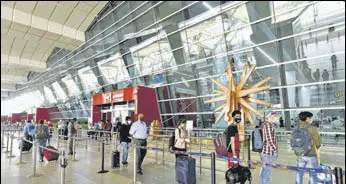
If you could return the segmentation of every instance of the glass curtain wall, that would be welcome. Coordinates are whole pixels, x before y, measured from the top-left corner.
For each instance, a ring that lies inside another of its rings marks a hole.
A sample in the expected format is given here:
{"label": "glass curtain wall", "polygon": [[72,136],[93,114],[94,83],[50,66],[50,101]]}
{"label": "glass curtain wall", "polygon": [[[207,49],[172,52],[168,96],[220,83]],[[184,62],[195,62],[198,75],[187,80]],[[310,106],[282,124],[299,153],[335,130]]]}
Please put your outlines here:
{"label": "glass curtain wall", "polygon": [[[215,87],[210,78],[227,83],[224,73],[227,63],[231,63],[238,81],[245,62],[257,66],[247,85],[255,84],[267,77],[273,78],[268,83],[273,87],[268,91],[255,94],[256,98],[268,101],[276,105],[284,118],[286,129],[290,128],[299,112],[305,110],[313,111],[316,121],[324,128],[333,130],[332,122],[336,120],[344,121],[345,57],[345,9],[344,2],[310,1],[292,2],[288,1],[280,2],[269,1],[263,2],[249,1],[245,2],[217,1],[175,1],[155,2],[128,1],[119,3],[115,10],[96,23],[94,30],[87,33],[89,41],[64,58],[60,65],[67,65],[61,73],[53,78],[48,77],[42,84],[33,82],[33,90],[52,85],[58,77],[67,85],[61,87],[69,97],[63,102],[57,102],[49,92],[45,95],[49,105],[61,107],[60,111],[69,111],[68,116],[90,117],[91,96],[99,92],[136,85],[150,86],[156,88],[163,126],[174,126],[180,117],[193,120],[198,127],[226,127],[226,122],[214,123],[216,115],[212,110],[220,104],[204,104],[204,101],[216,96],[209,91]],[[263,113],[272,108],[252,104]]]}

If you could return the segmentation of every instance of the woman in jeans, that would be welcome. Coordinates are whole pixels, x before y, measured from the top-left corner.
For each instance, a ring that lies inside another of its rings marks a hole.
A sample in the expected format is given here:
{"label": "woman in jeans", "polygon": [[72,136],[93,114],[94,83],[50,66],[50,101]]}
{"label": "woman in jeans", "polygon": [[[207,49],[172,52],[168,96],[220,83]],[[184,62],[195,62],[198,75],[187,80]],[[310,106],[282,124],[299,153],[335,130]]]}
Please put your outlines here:
{"label": "woman in jeans", "polygon": [[[175,141],[174,150],[177,151],[186,152],[186,143],[190,141],[187,139],[186,124],[186,120],[181,120],[178,124],[177,128],[175,130]],[[179,156],[185,155],[187,154],[181,153],[176,153],[176,159]]]}

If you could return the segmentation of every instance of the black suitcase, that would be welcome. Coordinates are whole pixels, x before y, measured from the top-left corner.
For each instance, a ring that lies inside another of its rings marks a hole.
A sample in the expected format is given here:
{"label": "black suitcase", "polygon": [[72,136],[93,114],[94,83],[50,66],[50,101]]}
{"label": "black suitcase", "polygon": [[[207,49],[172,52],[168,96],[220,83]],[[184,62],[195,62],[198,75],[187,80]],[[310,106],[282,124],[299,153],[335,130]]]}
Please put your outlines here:
{"label": "black suitcase", "polygon": [[[32,147],[32,143],[26,142],[28,141],[23,141],[23,147],[22,151],[30,151],[31,147]],[[31,136],[26,136],[26,139],[30,141],[34,141],[33,140]],[[21,149],[20,145],[19,148],[20,149]]]}
{"label": "black suitcase", "polygon": [[194,158],[185,156],[181,156],[177,157],[175,168],[176,170],[176,181],[181,184],[196,184],[196,162]]}
{"label": "black suitcase", "polygon": [[111,168],[119,168],[120,166],[120,152],[118,151],[112,151],[111,166]]}

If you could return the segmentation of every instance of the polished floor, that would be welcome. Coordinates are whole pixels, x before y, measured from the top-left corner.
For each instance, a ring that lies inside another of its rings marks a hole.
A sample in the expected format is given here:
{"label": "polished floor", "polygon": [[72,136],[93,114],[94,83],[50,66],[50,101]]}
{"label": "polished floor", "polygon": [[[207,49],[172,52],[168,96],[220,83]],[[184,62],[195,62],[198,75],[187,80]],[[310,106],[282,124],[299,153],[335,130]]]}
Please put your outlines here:
{"label": "polished floor", "polygon": [[[110,169],[111,151],[115,148],[109,145],[105,145],[105,169],[110,171],[104,174],[97,174],[101,167],[101,153],[100,144],[89,139],[87,146],[85,141],[79,141],[76,147],[77,153],[75,162],[72,157],[68,159],[68,165],[65,171],[65,183],[84,184],[128,184],[133,183],[133,164],[132,149],[130,150],[129,161],[129,166],[116,169]],[[19,160],[19,150],[18,148],[19,140],[14,139],[13,144],[13,158],[8,158],[9,153],[3,153],[7,149],[2,147],[1,156],[1,183],[8,184],[55,184],[60,183],[60,168],[57,162],[37,162],[36,169],[37,177],[31,177],[33,170],[33,157],[32,150],[27,153],[23,153],[23,158],[24,164],[18,164]],[[174,155],[166,153],[149,151],[143,165],[144,175],[137,177],[137,183],[146,184],[175,184]],[[338,166],[344,168],[345,162],[345,152],[344,148],[332,147],[322,147],[321,156],[322,163],[333,166]],[[197,184],[211,184],[210,159],[204,157],[200,163],[200,157],[196,157]],[[282,170],[273,170],[273,184],[290,184],[295,183],[295,172]],[[296,165],[296,158],[289,150],[288,145],[280,144],[279,157],[277,163],[287,164],[292,165]],[[221,160],[217,160],[216,163],[217,170],[216,175],[216,183],[219,184],[225,183],[224,174],[227,165],[226,161]],[[212,152],[212,146],[206,147],[204,146],[200,147],[197,145],[192,147],[192,152],[198,152],[201,148],[203,152]],[[260,167],[255,167],[252,169],[253,179],[253,184],[259,183],[258,176],[260,171]],[[167,142],[155,141],[151,141],[150,146],[167,147]],[[251,153],[251,160],[259,160],[258,153]],[[59,144],[59,149],[67,149],[66,144],[61,140]],[[241,156],[247,159],[247,153],[245,148]],[[57,146],[56,140],[53,140],[50,145]],[[7,140],[5,135],[5,145]]]}

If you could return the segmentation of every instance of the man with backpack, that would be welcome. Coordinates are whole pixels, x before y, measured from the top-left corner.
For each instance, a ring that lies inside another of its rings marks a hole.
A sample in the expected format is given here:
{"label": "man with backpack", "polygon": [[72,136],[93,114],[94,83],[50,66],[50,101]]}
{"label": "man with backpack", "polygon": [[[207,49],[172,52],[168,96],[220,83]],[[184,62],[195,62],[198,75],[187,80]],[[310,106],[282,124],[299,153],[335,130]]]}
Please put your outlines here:
{"label": "man with backpack", "polygon": [[[240,145],[238,129],[238,124],[242,121],[241,116],[241,112],[238,110],[236,110],[232,112],[232,118],[231,123],[227,128],[225,132],[227,139],[227,143],[228,147],[227,149],[228,153],[228,157],[235,158],[239,158],[240,154]],[[228,168],[230,168],[234,166],[237,162],[229,160],[228,163]]]}
{"label": "man with backpack", "polygon": [[74,123],[75,123],[77,119],[75,118],[73,119],[72,119],[68,125],[68,139],[69,149],[69,153],[67,154],[72,155],[73,155],[73,146],[76,133],[77,132],[75,128]]}
{"label": "man with backpack", "polygon": [[[300,124],[292,133],[291,146],[293,150],[297,156],[297,166],[307,168],[319,168],[318,154],[319,154],[318,150],[321,146],[321,139],[317,128],[311,125],[313,121],[313,113],[304,111],[299,114]],[[304,172],[300,171],[297,171],[296,180],[296,184],[303,184],[303,178]],[[317,173],[311,172],[313,173],[309,173],[309,184],[316,183],[318,181],[317,177]]]}
{"label": "man with backpack", "polygon": [[44,125],[44,121],[42,120],[40,120],[40,124],[35,127],[35,138],[37,141],[39,157],[39,161],[42,162],[43,162],[43,158],[44,154],[43,153],[43,149],[39,146],[41,146],[45,147],[46,145],[47,139],[49,142],[49,136],[48,127]]}
{"label": "man with backpack", "polygon": [[[267,115],[265,123],[263,125],[263,147],[262,151],[260,155],[261,159],[261,161],[267,164],[271,164],[275,162],[278,156],[278,148],[275,131],[274,124],[278,124],[280,121],[277,112],[272,112]],[[272,168],[268,166],[264,165],[261,169],[260,174],[260,184],[268,184],[271,182]]]}

